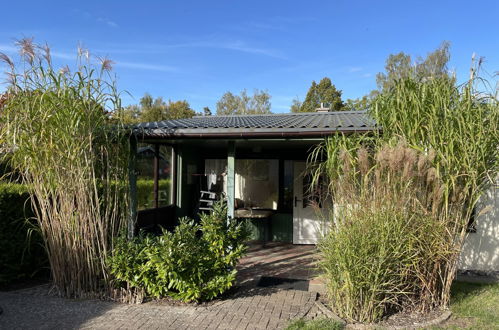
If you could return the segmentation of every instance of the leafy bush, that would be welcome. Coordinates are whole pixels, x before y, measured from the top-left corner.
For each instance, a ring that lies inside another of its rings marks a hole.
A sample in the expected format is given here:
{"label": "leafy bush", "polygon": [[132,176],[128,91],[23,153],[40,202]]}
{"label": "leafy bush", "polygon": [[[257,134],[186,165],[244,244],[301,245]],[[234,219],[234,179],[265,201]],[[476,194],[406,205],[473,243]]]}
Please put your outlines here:
{"label": "leafy bush", "polygon": [[25,185],[0,183],[0,286],[8,285],[14,281],[32,277],[40,271],[43,267],[47,266],[47,258],[43,247],[43,243],[36,228],[35,222],[29,220],[33,215],[29,201],[29,195]]}
{"label": "leafy bush", "polygon": [[126,284],[130,288],[143,290],[152,297],[170,296],[183,301],[192,301],[209,300],[223,293],[233,285],[236,278],[236,263],[246,251],[244,241],[248,238],[248,233],[245,227],[234,220],[227,222],[226,207],[221,204],[216,204],[212,214],[201,214],[199,225],[188,219],[181,219],[180,223],[174,232],[163,231],[163,235],[155,237],[142,235],[131,241],[127,241],[123,238],[119,240],[108,262],[111,274],[122,284]]}

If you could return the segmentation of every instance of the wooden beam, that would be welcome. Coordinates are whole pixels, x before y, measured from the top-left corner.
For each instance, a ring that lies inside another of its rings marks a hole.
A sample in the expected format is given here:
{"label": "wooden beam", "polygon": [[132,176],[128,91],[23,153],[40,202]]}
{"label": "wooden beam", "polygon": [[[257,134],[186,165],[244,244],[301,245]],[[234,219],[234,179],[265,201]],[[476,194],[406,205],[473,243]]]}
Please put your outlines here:
{"label": "wooden beam", "polygon": [[129,211],[127,228],[128,230],[128,236],[127,234],[129,240],[133,239],[135,233],[135,229],[137,218],[137,183],[136,168],[137,146],[137,141],[136,137],[132,135],[130,138],[129,163],[128,173],[129,179]]}
{"label": "wooden beam", "polygon": [[172,146],[171,149],[171,154],[170,175],[170,199],[169,203],[173,205],[177,205],[177,159],[176,146]]}
{"label": "wooden beam", "polygon": [[284,166],[285,168],[284,162],[285,162],[282,156],[279,156],[278,163],[278,211],[283,209],[284,197]]}
{"label": "wooden beam", "polygon": [[176,152],[177,157],[176,170],[177,174],[176,176],[177,180],[176,181],[176,204],[179,209],[182,209],[183,203],[182,196],[182,192],[183,186],[182,188],[183,180],[182,181],[183,173],[183,152],[182,148],[178,148]]}
{"label": "wooden beam", "polygon": [[229,141],[228,145],[227,156],[227,200],[228,218],[234,218],[235,196],[235,152],[236,150],[235,145],[235,141]]}
{"label": "wooden beam", "polygon": [[153,176],[154,182],[154,186],[153,190],[154,194],[154,200],[153,204],[154,208],[158,208],[159,206],[159,153],[160,145],[155,143],[154,148],[154,153],[153,166],[154,172]]}

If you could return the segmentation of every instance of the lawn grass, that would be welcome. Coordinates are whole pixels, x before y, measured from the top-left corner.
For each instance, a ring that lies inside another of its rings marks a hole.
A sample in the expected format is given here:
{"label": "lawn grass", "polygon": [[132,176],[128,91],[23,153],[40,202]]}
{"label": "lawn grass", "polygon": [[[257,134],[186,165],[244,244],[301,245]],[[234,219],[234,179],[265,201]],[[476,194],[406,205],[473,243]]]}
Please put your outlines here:
{"label": "lawn grass", "polygon": [[[452,287],[450,308],[453,314],[450,320],[439,327],[433,327],[430,329],[499,329],[499,283],[490,284],[478,283],[454,282]],[[306,330],[323,329],[344,329],[341,324],[329,319],[320,319],[309,321],[301,319],[292,322],[287,328],[287,330],[295,330],[302,329]]]}
{"label": "lawn grass", "polygon": [[453,314],[452,318],[444,328],[448,328],[455,329],[459,328],[478,329],[499,329],[499,283],[491,284],[454,282],[451,293],[451,302],[450,307]]}
{"label": "lawn grass", "polygon": [[342,324],[336,321],[329,319],[315,319],[310,321],[306,321],[302,319],[298,319],[289,324],[286,330],[339,330],[345,328]]}

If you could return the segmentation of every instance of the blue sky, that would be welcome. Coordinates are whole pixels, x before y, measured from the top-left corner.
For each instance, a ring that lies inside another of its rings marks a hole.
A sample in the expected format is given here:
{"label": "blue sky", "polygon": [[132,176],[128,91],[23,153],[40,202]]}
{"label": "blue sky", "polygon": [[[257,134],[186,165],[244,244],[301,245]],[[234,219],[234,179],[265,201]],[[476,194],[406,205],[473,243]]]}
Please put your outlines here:
{"label": "blue sky", "polygon": [[462,82],[467,77],[472,53],[485,57],[485,69],[491,73],[499,70],[499,1],[489,1],[245,1],[31,1],[23,0],[2,5],[3,14],[0,23],[0,51],[12,54],[14,40],[24,37],[34,37],[36,42],[46,42],[51,46],[57,65],[72,63],[79,42],[96,55],[109,57],[115,62],[114,71],[117,75],[119,88],[128,91],[132,96],[123,96],[124,104],[136,103],[145,92],[171,100],[186,99],[195,110],[201,111],[204,105],[216,110],[216,101],[227,91],[238,92],[245,88],[251,91],[255,88],[266,90],[272,95],[272,112],[287,112],[294,97],[304,98],[311,81],[328,76],[343,93],[344,99],[361,97],[375,88],[375,74],[383,70],[385,60],[389,54],[403,51],[415,56],[424,55],[433,50],[445,39],[451,42],[451,67]]}

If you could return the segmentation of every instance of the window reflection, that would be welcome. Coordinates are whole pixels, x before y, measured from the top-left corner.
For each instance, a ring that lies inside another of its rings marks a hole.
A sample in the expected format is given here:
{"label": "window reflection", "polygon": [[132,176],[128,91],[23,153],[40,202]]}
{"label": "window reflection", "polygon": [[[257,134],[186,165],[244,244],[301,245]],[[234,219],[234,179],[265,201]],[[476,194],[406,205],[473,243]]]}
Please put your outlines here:
{"label": "window reflection", "polygon": [[[137,189],[138,209],[140,210],[154,207],[154,171],[155,145],[151,144],[147,144],[139,143],[137,150],[137,160],[136,164],[137,174]],[[171,204],[171,189],[170,185],[171,181],[171,147],[162,145],[159,146],[158,161],[158,173],[159,183],[158,192],[158,205],[159,207]]]}

